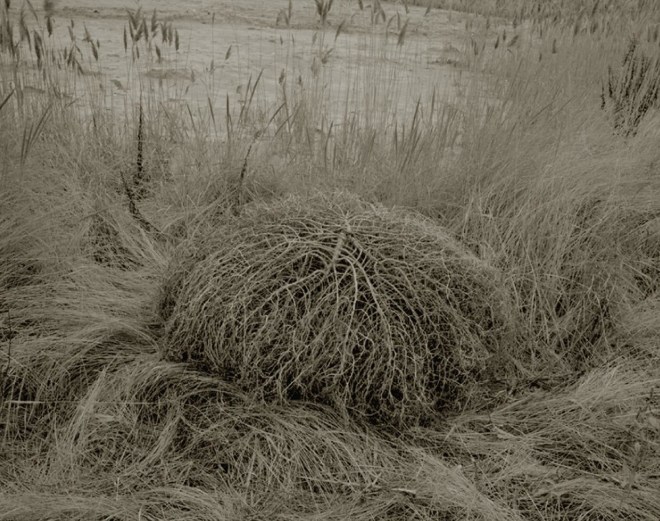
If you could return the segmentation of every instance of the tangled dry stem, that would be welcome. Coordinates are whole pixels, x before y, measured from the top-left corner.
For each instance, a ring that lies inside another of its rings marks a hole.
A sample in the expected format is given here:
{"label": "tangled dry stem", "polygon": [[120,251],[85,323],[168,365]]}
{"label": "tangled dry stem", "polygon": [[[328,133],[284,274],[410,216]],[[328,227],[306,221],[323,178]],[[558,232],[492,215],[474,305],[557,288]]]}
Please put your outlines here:
{"label": "tangled dry stem", "polygon": [[329,404],[340,410],[400,424],[418,423],[438,409],[464,406],[491,354],[495,352],[506,331],[507,299],[499,285],[496,271],[472,255],[435,224],[410,214],[367,204],[354,197],[335,195],[300,199],[290,198],[276,204],[254,206],[236,222],[218,227],[211,235],[197,239],[172,267],[160,301],[160,314],[166,321],[165,355],[168,360],[193,362],[198,367],[236,383],[261,399],[280,401],[299,399]]}

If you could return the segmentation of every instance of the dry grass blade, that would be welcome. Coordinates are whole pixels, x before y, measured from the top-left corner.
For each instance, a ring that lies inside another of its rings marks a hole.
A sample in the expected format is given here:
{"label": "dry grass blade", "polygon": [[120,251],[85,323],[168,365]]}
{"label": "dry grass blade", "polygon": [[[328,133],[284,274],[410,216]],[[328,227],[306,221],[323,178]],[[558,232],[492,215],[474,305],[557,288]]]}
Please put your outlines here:
{"label": "dry grass blade", "polygon": [[9,101],[14,94],[15,93],[15,89],[13,87],[10,91],[0,103],[0,112]]}
{"label": "dry grass blade", "polygon": [[21,165],[24,165],[27,159],[29,153],[32,147],[40,135],[50,116],[53,105],[49,104],[44,110],[36,123],[25,126],[22,139],[20,157]]}
{"label": "dry grass blade", "polygon": [[11,316],[11,310],[6,310],[7,320],[7,330],[2,332],[3,339],[6,339],[7,347],[6,364],[4,369],[0,368],[1,373],[0,374],[0,409],[4,406],[5,396],[5,386],[9,381],[9,377],[12,358],[12,341],[15,333],[12,327]]}
{"label": "dry grass blade", "polygon": [[406,20],[398,34],[397,43],[398,46],[402,46],[404,42],[408,26],[408,20]]}
{"label": "dry grass blade", "polygon": [[144,197],[146,189],[145,182],[146,184],[146,174],[144,166],[144,149],[145,131],[144,126],[145,124],[142,97],[139,104],[138,125],[136,140],[137,147],[136,152],[135,171],[133,177],[133,195],[138,201]]}
{"label": "dry grass blade", "polygon": [[44,48],[43,41],[36,29],[33,33],[34,49],[35,54],[37,58],[37,66],[41,69],[43,65]]}
{"label": "dry grass blade", "polygon": [[345,26],[346,22],[346,20],[342,20],[342,21],[338,26],[335,33],[335,37],[334,40],[336,41],[340,35]]}
{"label": "dry grass blade", "polygon": [[636,134],[639,125],[644,117],[653,107],[657,105],[660,94],[660,63],[656,57],[652,57],[646,54],[636,39],[631,39],[618,72],[608,69],[607,88],[607,97],[604,86],[601,95],[601,107],[605,108],[610,105],[614,120],[614,127],[625,136]]}

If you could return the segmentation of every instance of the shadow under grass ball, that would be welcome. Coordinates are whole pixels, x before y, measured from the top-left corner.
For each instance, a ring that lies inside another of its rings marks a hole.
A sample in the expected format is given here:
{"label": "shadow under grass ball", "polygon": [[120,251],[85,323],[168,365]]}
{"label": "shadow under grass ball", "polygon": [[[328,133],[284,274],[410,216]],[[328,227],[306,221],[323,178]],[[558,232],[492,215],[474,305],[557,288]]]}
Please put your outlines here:
{"label": "shadow under grass ball", "polygon": [[488,357],[495,352],[507,329],[508,302],[497,271],[471,254],[438,225],[413,213],[372,205],[350,195],[336,194],[304,198],[290,197],[273,204],[256,204],[245,208],[244,214],[183,246],[171,265],[158,303],[166,327],[162,347],[166,360],[193,363],[197,368],[233,382],[263,401],[303,400],[329,404],[341,411],[377,422],[418,425],[439,410],[459,408],[476,383]]}

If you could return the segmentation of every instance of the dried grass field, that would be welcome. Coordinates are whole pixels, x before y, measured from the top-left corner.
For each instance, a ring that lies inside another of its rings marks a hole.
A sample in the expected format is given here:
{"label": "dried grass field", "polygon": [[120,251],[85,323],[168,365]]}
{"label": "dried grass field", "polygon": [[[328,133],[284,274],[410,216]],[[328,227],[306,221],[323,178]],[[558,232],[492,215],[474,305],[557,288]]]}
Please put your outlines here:
{"label": "dried grass field", "polygon": [[0,520],[313,520],[654,521],[660,518],[660,8],[649,0],[398,0],[221,0],[116,2],[1,0],[0,5]]}

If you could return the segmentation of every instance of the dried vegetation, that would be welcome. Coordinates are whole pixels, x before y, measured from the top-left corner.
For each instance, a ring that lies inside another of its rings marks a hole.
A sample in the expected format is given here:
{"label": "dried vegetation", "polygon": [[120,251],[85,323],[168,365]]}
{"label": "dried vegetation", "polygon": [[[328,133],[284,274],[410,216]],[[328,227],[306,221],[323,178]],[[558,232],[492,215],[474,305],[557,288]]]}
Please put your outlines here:
{"label": "dried vegetation", "polygon": [[[657,520],[660,516],[660,354],[659,349],[660,197],[657,107],[658,9],[653,2],[461,2],[465,31],[460,62],[470,75],[461,98],[417,100],[412,114],[383,127],[374,113],[329,124],[312,91],[281,79],[278,104],[265,113],[257,108],[259,80],[248,79],[249,97],[233,108],[227,95],[223,122],[209,100],[209,113],[164,108],[155,92],[134,103],[124,118],[107,112],[88,78],[100,46],[82,26],[59,23],[57,5],[46,1],[42,12],[5,0],[0,6],[0,293],[0,520],[258,519],[321,520]],[[122,37],[133,77],[179,50],[179,35],[170,23],[131,10]],[[399,5],[372,2],[373,45],[400,54],[434,13],[410,2]],[[343,37],[332,25],[346,5],[316,1],[319,29]],[[387,19],[408,31],[387,49]],[[66,49],[58,49],[49,34],[60,27],[71,34]],[[299,17],[297,2],[282,4],[286,25]],[[400,94],[395,88],[368,104],[366,113]],[[305,82],[323,82],[318,59]]]}

